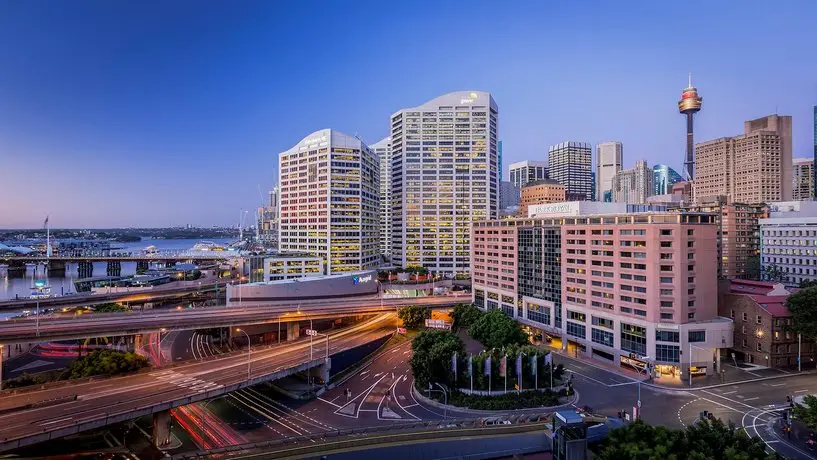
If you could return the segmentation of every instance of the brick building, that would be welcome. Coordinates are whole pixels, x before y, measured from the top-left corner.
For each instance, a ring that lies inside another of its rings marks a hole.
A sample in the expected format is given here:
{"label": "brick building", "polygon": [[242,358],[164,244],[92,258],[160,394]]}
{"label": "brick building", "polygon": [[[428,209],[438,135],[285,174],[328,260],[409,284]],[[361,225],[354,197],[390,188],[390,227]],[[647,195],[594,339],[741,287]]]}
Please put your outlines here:
{"label": "brick building", "polygon": [[[734,345],[730,351],[736,361],[776,368],[796,368],[798,355],[798,335],[788,329],[791,324],[791,317],[786,305],[786,299],[790,293],[783,285],[764,281],[736,280],[722,280],[719,289],[719,313],[734,320]],[[817,353],[817,344],[809,340],[803,340],[800,345],[803,367],[813,367]]]}

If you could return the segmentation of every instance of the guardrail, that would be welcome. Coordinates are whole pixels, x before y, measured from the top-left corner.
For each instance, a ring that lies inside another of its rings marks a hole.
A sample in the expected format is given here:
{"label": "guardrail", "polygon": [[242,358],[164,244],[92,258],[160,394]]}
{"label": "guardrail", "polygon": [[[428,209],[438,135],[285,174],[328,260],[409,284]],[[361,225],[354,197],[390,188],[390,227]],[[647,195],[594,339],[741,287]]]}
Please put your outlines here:
{"label": "guardrail", "polygon": [[[274,458],[275,453],[286,450],[285,456],[304,456],[315,455],[331,450],[353,447],[375,446],[382,443],[411,442],[421,435],[424,440],[445,438],[455,436],[462,436],[464,431],[473,432],[495,431],[514,432],[545,428],[552,416],[552,411],[534,414],[509,414],[502,416],[484,417],[469,419],[398,423],[393,424],[336,430],[269,441],[231,446],[216,449],[202,450],[174,455],[173,459],[190,459],[210,457],[214,455],[247,454],[260,451],[265,454],[264,458]],[[524,425],[524,429],[520,429],[520,425]]]}

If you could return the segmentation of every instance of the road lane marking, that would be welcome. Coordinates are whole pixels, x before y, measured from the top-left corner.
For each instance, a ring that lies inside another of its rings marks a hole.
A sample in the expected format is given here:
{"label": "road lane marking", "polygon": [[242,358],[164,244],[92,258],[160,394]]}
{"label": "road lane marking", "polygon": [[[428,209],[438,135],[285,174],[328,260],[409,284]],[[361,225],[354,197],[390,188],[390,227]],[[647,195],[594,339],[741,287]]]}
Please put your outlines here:
{"label": "road lane marking", "polygon": [[616,387],[629,385],[633,385],[639,383],[637,382],[624,382],[626,383],[609,384],[608,387]]}
{"label": "road lane marking", "polygon": [[612,386],[611,385],[601,381],[585,375],[574,371],[570,369],[565,368],[566,371],[580,376],[584,378],[597,383],[606,387]]}
{"label": "road lane marking", "polygon": [[40,423],[41,426],[49,425],[58,423],[72,419],[72,417],[66,417],[64,418],[63,418],[47,422]]}
{"label": "road lane marking", "polygon": [[771,387],[777,387],[787,385],[784,383],[781,383],[777,384],[770,384]]}
{"label": "road lane marking", "polygon": [[750,401],[760,399],[759,397],[754,397],[752,398],[747,398],[743,400],[745,401]]}
{"label": "road lane marking", "polygon": [[338,405],[331,401],[333,401],[339,397],[339,396],[330,401],[320,397],[316,398],[321,401],[331,405],[339,409],[343,406]]}
{"label": "road lane marking", "polygon": [[733,391],[721,393],[721,395],[727,395],[737,393],[738,390],[735,390]]}
{"label": "road lane marking", "polygon": [[804,393],[810,391],[806,389],[802,389],[800,390],[796,390],[795,393]]}

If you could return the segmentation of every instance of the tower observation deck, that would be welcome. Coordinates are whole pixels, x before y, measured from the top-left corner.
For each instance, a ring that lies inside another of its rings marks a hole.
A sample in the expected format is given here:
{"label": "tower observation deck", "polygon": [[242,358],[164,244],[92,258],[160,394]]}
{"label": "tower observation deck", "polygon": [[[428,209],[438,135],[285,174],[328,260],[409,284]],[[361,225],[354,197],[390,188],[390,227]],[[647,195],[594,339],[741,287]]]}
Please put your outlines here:
{"label": "tower observation deck", "polygon": [[701,110],[702,100],[699,96],[696,88],[692,86],[690,73],[688,85],[682,92],[681,98],[678,102],[679,113],[686,115],[687,123],[687,141],[683,175],[685,180],[692,180],[694,177],[694,157],[693,120],[694,114]]}

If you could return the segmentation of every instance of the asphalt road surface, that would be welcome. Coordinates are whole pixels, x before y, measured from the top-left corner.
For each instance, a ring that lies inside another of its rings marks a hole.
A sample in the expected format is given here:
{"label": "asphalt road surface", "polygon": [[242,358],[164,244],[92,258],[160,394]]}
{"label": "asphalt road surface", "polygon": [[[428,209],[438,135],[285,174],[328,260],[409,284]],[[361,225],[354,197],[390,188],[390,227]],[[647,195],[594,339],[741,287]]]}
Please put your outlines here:
{"label": "asphalt road surface", "polygon": [[[92,421],[101,421],[114,414],[122,414],[188,398],[203,398],[222,388],[247,382],[247,360],[242,356],[230,355],[199,362],[182,364],[176,367],[117,378],[83,383],[37,391],[4,395],[0,400],[0,440],[5,448],[13,447],[11,441],[74,426]],[[296,366],[309,360],[309,341],[303,339],[294,343],[255,350],[251,354],[251,372],[253,379]],[[367,343],[393,331],[394,314],[383,314],[368,322],[331,334],[330,354],[352,348]],[[75,396],[77,399],[51,406],[25,410],[27,404]],[[325,353],[323,341],[315,341],[314,356],[321,356]]]}

